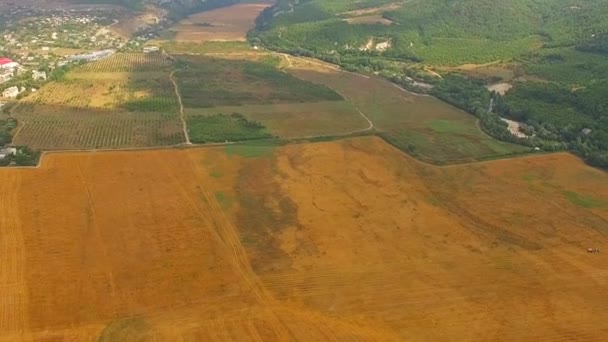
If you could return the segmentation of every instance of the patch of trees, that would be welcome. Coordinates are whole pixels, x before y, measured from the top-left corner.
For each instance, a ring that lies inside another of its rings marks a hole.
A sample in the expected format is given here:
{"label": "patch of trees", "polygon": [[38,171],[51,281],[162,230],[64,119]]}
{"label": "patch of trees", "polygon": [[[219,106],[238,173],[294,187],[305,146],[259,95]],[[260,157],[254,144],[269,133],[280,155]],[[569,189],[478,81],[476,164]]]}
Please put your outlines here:
{"label": "patch of trees", "polygon": [[498,98],[495,109],[500,115],[526,123],[530,134],[534,135],[536,141],[546,149],[565,148],[576,153],[581,156],[591,165],[608,168],[608,99],[604,96],[608,91],[608,81],[603,81],[575,91],[567,87],[550,83],[535,83],[531,82],[519,84],[503,98]]}
{"label": "patch of trees", "polygon": [[10,118],[5,120],[0,120],[0,147],[6,146],[12,142],[12,131],[17,127],[17,123],[16,120]]}
{"label": "patch of trees", "polygon": [[[0,158],[0,167],[4,167],[12,165],[23,166],[33,166],[37,165],[41,153],[25,146],[20,146],[15,148],[18,150],[15,154],[11,154],[3,158]],[[17,126],[17,121],[11,118],[0,120],[0,148],[3,148],[11,143],[13,138],[12,133]]]}
{"label": "patch of trees", "polygon": [[608,33],[598,34],[593,36],[589,41],[580,44],[576,46],[577,50],[584,52],[594,53],[604,55],[608,55]]}
{"label": "patch of trees", "polygon": [[26,146],[18,146],[16,154],[11,154],[1,159],[0,160],[0,167],[4,167],[13,165],[20,166],[37,166],[41,153],[30,148]]}

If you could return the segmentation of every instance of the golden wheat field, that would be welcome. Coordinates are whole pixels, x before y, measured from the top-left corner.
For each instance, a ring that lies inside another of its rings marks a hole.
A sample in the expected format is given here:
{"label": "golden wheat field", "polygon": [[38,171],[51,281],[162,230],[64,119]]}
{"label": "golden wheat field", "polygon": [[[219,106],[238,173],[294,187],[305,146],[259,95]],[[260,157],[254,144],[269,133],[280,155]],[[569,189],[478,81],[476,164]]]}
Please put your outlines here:
{"label": "golden wheat field", "polygon": [[600,341],[608,334],[608,266],[605,253],[587,254],[586,247],[605,248],[608,229],[608,176],[565,153],[446,167],[430,166],[411,159],[378,138],[368,137],[321,143],[277,146],[251,145],[129,152],[54,153],[45,155],[39,169],[0,169],[0,341],[82,341]]}

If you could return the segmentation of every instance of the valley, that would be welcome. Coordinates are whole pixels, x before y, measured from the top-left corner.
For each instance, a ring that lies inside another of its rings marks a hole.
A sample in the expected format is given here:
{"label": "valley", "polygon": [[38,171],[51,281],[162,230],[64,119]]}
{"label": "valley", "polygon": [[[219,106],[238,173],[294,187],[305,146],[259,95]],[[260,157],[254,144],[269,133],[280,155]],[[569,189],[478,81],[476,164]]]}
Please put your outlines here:
{"label": "valley", "polygon": [[[30,146],[43,154],[35,165],[22,166],[12,162],[0,169],[0,341],[601,341],[607,333],[608,269],[604,251],[608,234],[608,174],[571,153],[544,151],[516,140],[498,141],[485,125],[502,119],[486,105],[504,106],[484,86],[510,84],[504,95],[525,98],[519,83],[527,82],[514,62],[454,66],[418,64],[409,77],[434,89],[429,94],[416,92],[385,71],[407,68],[403,61],[388,63],[389,69],[353,70],[341,63],[332,64],[316,55],[274,49],[250,30],[272,9],[267,2],[249,2],[184,16],[136,49],[127,49],[98,60],[72,65],[61,77],[50,79],[34,93],[12,101],[0,117],[0,137],[7,146]],[[339,13],[341,25],[372,26],[388,11],[400,11],[402,3],[380,0],[322,2],[315,0],[300,4],[309,10],[321,5],[326,13]],[[538,64],[536,74],[556,75]],[[468,102],[485,109],[472,115]],[[288,15],[301,19],[297,6]]]}

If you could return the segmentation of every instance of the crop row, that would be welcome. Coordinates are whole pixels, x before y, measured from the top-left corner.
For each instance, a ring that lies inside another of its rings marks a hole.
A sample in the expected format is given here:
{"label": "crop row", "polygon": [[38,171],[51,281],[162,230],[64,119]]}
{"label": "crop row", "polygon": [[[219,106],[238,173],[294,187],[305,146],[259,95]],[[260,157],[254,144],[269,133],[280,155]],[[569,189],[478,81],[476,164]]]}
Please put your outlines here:
{"label": "crop row", "polygon": [[118,53],[99,61],[88,63],[76,69],[75,72],[123,72],[127,71],[131,72],[144,71],[154,71],[171,66],[172,62],[170,58],[160,53],[150,53],[146,54],[140,53]]}
{"label": "crop row", "polygon": [[16,143],[30,146],[37,149],[75,149],[98,148],[117,148],[171,145],[180,143],[184,141],[181,125],[176,116],[164,115],[154,115],[147,113],[122,113],[118,114],[94,112],[90,113],[77,112],[60,115],[48,115],[32,114],[21,117],[25,124],[16,139]]}

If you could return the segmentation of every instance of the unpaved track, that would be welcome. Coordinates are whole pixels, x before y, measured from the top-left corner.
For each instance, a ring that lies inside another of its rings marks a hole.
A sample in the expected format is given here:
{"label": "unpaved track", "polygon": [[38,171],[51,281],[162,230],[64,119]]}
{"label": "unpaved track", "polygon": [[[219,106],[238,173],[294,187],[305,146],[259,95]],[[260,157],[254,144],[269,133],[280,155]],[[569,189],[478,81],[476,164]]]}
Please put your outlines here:
{"label": "unpaved track", "polygon": [[185,115],[184,108],[180,91],[177,83],[174,77],[174,75],[176,71],[173,71],[170,75],[170,79],[174,87],[176,97],[177,97],[180,108],[180,120],[182,123],[182,127],[184,136],[186,141],[185,143],[186,145],[190,145],[192,144],[189,137]]}

